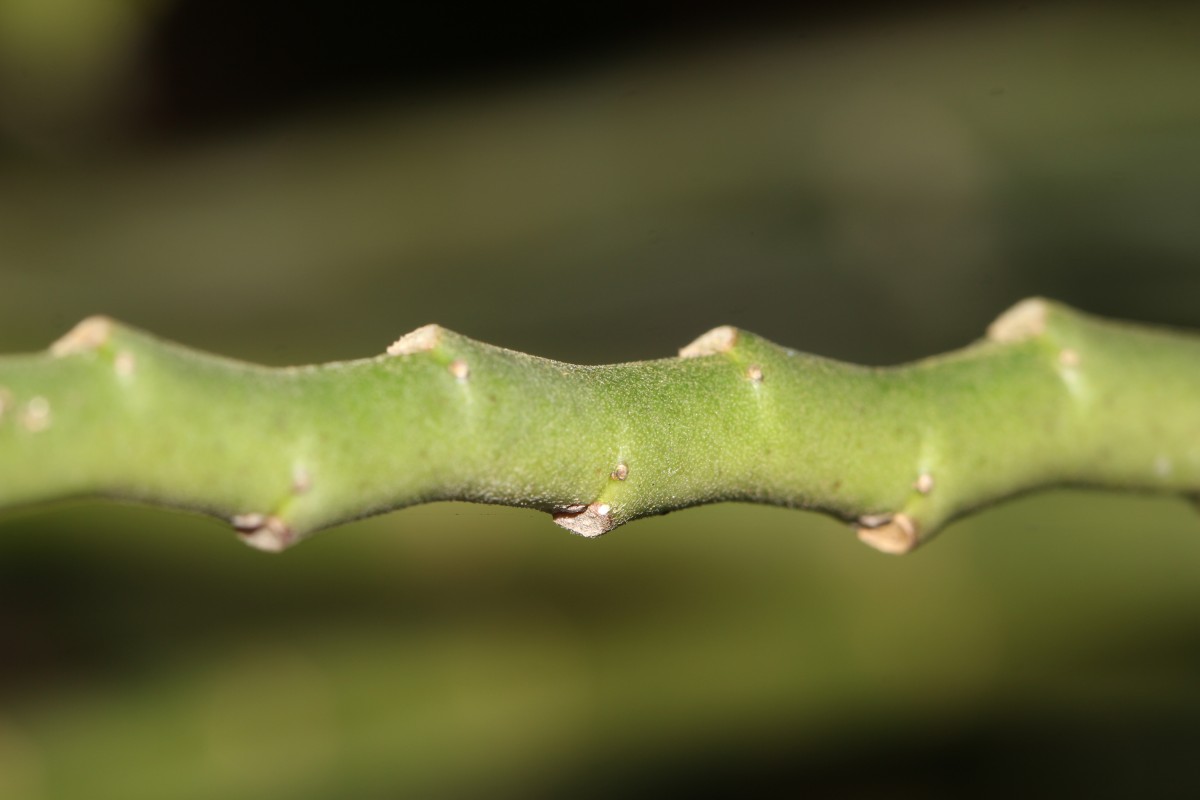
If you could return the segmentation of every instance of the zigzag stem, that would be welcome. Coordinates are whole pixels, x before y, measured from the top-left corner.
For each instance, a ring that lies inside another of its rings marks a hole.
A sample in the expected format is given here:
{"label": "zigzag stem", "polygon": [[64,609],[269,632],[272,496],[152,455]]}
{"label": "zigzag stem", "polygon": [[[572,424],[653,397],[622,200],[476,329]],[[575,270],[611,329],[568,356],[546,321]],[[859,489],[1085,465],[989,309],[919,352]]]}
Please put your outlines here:
{"label": "zigzag stem", "polygon": [[717,328],[682,350],[679,358],[605,366],[568,365],[494,347],[431,325],[412,332],[375,359],[276,370],[225,360],[164,342],[101,317],[86,320],[44,354],[0,358],[0,508],[76,496],[116,497],[197,510],[228,519],[250,545],[278,551],[317,529],[407,505],[437,500],[462,500],[539,508],[568,530],[592,538],[633,519],[709,502],[741,500],[820,510],[855,523],[860,539],[885,552],[906,553],[955,517],[1013,494],[1056,484],[1183,493],[1200,493],[1200,337],[1094,319],[1056,303],[1037,299],[1021,302],[992,325],[985,340],[954,353],[891,369],[857,367],[798,353],[734,328]]}

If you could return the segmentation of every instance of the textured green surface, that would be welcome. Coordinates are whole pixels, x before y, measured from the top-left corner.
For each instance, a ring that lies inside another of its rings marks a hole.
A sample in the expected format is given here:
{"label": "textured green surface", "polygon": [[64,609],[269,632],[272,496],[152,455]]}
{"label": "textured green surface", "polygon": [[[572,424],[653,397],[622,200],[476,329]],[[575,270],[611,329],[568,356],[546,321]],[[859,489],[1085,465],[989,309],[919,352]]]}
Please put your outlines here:
{"label": "textured green surface", "polygon": [[10,506],[76,496],[108,496],[195,509],[231,520],[256,546],[277,551],[311,531],[389,509],[433,500],[462,500],[529,507],[552,513],[563,527],[593,537],[633,519],[709,502],[745,500],[822,510],[858,523],[863,540],[891,553],[907,551],[958,515],[1021,491],[1062,484],[1195,493],[1200,485],[1200,342],[1192,337],[1102,321],[1045,300],[1020,303],[992,326],[987,339],[963,350],[898,368],[864,368],[804,355],[735,329],[718,329],[672,359],[605,366],[573,366],[494,347],[430,325],[375,359],[269,370],[204,355],[94,317],[42,354],[0,360],[5,413],[0,426],[0,504]]}
{"label": "textured green surface", "polygon": [[[1033,493],[956,522],[937,543],[901,560],[878,558],[829,516],[728,502],[642,520],[589,543],[564,533],[541,511],[437,502],[340,526],[275,559],[237,545],[225,522],[117,502],[68,502],[0,512],[0,798],[7,800],[390,800],[394,798],[933,797],[1026,796],[1034,786],[1059,796],[1200,796],[1193,756],[1200,748],[1200,516],[1177,496],[1065,490]],[[403,331],[428,321],[524,351],[584,364],[664,357],[709,325],[727,321],[802,350],[869,365],[903,363],[971,342],[990,318],[1023,296],[1047,294],[1100,314],[1200,330],[1200,103],[1196,102],[1199,8],[1035,3],[849,16],[834,32],[803,25],[762,46],[651,52],[497,93],[414,104],[388,95],[354,109],[313,107],[262,126],[235,121],[196,142],[135,144],[73,159],[8,150],[0,187],[0,351],[35,352],[87,315],[103,312],[174,341],[272,366],[372,356]],[[226,55],[215,41],[199,55],[219,63]]]}

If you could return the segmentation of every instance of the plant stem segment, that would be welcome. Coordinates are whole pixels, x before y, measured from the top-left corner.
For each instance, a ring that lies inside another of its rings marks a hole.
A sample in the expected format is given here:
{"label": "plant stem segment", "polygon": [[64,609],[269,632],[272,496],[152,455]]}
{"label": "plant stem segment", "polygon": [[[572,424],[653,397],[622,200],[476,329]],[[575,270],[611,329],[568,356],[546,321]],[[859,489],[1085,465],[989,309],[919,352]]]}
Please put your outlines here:
{"label": "plant stem segment", "polygon": [[278,551],[320,528],[415,503],[456,499],[549,511],[559,526],[591,538],[633,519],[710,502],[740,500],[819,510],[853,522],[861,539],[884,552],[906,553],[958,516],[1017,493],[1054,485],[1200,494],[1200,337],[1102,320],[1037,298],[1018,304],[990,326],[986,339],[956,352],[895,368],[864,368],[802,354],[730,327],[717,328],[682,350],[679,358],[604,366],[566,365],[491,346],[431,325],[412,332],[375,359],[276,370],[230,361],[174,345],[100,317],[86,320],[44,353],[0,358],[0,508],[82,496],[123,498],[202,511],[226,519],[255,547]]}

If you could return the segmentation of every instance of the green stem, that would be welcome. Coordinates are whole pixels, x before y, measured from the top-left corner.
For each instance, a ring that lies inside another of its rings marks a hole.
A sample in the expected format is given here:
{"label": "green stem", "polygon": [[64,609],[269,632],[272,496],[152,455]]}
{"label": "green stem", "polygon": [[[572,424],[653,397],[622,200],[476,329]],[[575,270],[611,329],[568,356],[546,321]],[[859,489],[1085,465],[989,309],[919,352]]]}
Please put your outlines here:
{"label": "green stem", "polygon": [[575,366],[493,347],[431,325],[409,334],[376,359],[273,370],[222,359],[161,341],[103,318],[87,319],[44,354],[0,358],[0,508],[77,496],[117,497],[198,510],[228,519],[253,546],[276,551],[317,529],[402,506],[437,500],[466,500],[547,510],[562,527],[591,538],[636,518],[709,502],[742,500],[821,510],[856,523],[861,539],[886,552],[907,552],[957,516],[1017,493],[1056,484],[1194,494],[1200,492],[1200,337],[1101,320],[1038,298],[1015,306],[989,328],[987,339],[956,352],[895,368],[861,368],[794,352],[743,331],[719,327],[682,350],[679,358],[605,366]]}

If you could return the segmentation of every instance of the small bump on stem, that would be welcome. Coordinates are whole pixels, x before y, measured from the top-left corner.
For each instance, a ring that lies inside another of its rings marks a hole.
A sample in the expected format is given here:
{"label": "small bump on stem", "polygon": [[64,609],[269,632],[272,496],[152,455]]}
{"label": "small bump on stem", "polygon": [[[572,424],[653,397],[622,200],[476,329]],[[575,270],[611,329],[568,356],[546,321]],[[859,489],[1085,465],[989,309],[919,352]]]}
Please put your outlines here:
{"label": "small bump on stem", "polygon": [[136,369],[136,360],[134,354],[128,351],[121,351],[117,355],[114,361],[114,369],[118,377],[125,379],[131,378]]}
{"label": "small bump on stem", "polygon": [[299,495],[307,493],[312,487],[312,481],[311,476],[307,469],[301,465],[298,464],[293,467],[291,487],[293,494]]}
{"label": "small bump on stem", "polygon": [[987,329],[987,338],[995,342],[1004,343],[1018,342],[1039,336],[1045,331],[1049,309],[1049,304],[1041,298],[1031,298],[1019,302],[996,319]]}
{"label": "small bump on stem", "polygon": [[680,357],[685,359],[719,354],[730,351],[736,344],[738,336],[738,330],[731,326],[720,326],[709,331],[699,337],[679,351]]}
{"label": "small bump on stem", "polygon": [[864,515],[859,517],[858,522],[861,526],[868,528],[875,528],[886,524],[891,521],[893,515],[887,514],[876,514],[874,515]]}
{"label": "small bump on stem", "polygon": [[746,371],[747,378],[754,384],[760,384],[764,381],[764,376],[762,368],[759,365],[755,364],[749,366]]}
{"label": "small bump on stem", "polygon": [[45,397],[35,396],[26,405],[22,417],[22,423],[29,432],[40,432],[51,426],[51,411],[49,402]]}
{"label": "small bump on stem", "polygon": [[617,464],[616,468],[610,473],[610,478],[614,480],[623,481],[627,479],[629,472],[628,465],[622,462]]}
{"label": "small bump on stem", "polygon": [[906,514],[899,513],[891,516],[883,515],[874,515],[860,518],[859,522],[861,526],[856,530],[859,540],[881,552],[896,555],[901,555],[912,551],[919,544],[916,522]]}
{"label": "small bump on stem", "polygon": [[586,538],[595,538],[613,529],[617,525],[611,516],[612,506],[607,503],[594,503],[584,507],[582,511],[567,511],[555,513],[553,517],[554,522],[565,529]]}
{"label": "small bump on stem", "polygon": [[249,513],[233,516],[232,523],[243,542],[260,551],[276,553],[281,552],[296,542],[296,535],[281,518],[257,513]]}
{"label": "small bump on stem", "polygon": [[264,525],[266,521],[266,516],[259,513],[247,513],[234,516],[231,521],[232,526],[240,533],[256,531]]}
{"label": "small bump on stem", "polygon": [[95,350],[102,346],[109,340],[114,324],[110,318],[103,316],[93,316],[85,319],[79,323],[66,334],[52,344],[49,352],[55,357],[62,357],[78,353]]}
{"label": "small bump on stem", "polygon": [[934,489],[934,480],[932,474],[927,472],[922,472],[914,483],[915,490],[922,495],[928,495]]}
{"label": "small bump on stem", "polygon": [[387,348],[387,354],[393,356],[411,355],[417,353],[429,351],[436,347],[441,338],[442,328],[435,324],[430,323],[402,336]]}
{"label": "small bump on stem", "polygon": [[468,363],[462,359],[456,359],[447,366],[449,371],[459,382],[464,382],[469,378],[470,372]]}

